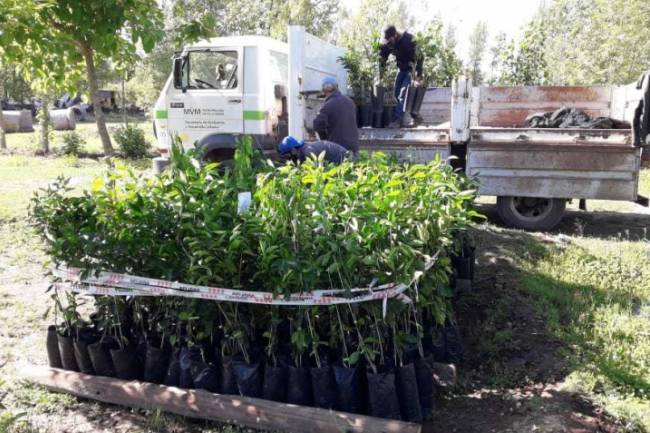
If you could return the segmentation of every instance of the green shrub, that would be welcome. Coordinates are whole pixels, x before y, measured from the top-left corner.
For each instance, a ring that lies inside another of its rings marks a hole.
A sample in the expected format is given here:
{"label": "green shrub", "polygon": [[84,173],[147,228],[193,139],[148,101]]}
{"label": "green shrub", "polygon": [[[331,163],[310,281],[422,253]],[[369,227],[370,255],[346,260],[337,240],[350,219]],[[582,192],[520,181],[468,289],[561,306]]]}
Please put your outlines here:
{"label": "green shrub", "polygon": [[62,142],[61,153],[65,155],[69,155],[78,156],[86,143],[84,139],[76,132],[72,131],[69,131],[62,134],[61,138]]}
{"label": "green shrub", "polygon": [[149,149],[150,145],[145,139],[145,135],[144,131],[136,126],[128,125],[129,126],[120,127],[115,130],[113,136],[121,151],[124,157],[136,159],[146,157]]}
{"label": "green shrub", "polygon": [[[322,159],[276,167],[255,155],[250,136],[241,141],[232,168],[218,169],[218,164],[200,165],[194,153],[184,153],[178,144],[172,147],[172,168],[158,176],[140,177],[125,168],[93,182],[93,189],[80,196],[71,196],[64,179],[38,194],[32,202],[31,215],[55,264],[128,273],[195,284],[271,292],[280,296],[320,289],[343,289],[395,282],[407,284],[422,271],[428,258],[442,251],[434,265],[407,294],[415,303],[411,305],[392,298],[384,312],[380,301],[339,307],[270,308],[266,306],[172,298],[128,298],[96,297],[97,316],[104,329],[119,340],[144,333],[158,341],[179,345],[211,344],[218,334],[222,354],[247,356],[262,344],[272,360],[278,344],[290,344],[296,366],[310,361],[319,366],[321,348],[341,349],[341,361],[351,365],[364,358],[372,369],[393,359],[401,361],[407,349],[421,345],[435,324],[442,324],[451,316],[450,259],[458,234],[466,229],[475,213],[470,207],[475,195],[472,184],[439,159],[424,165],[399,165],[380,153],[361,157],[358,162],[328,165]],[[67,297],[56,304],[68,328],[80,326],[74,298]],[[246,212],[238,213],[238,195],[248,190],[253,194],[252,204]],[[283,320],[291,323],[291,341],[279,342],[278,327]],[[138,329],[122,330],[127,322]],[[138,318],[124,315],[138,311]]]}

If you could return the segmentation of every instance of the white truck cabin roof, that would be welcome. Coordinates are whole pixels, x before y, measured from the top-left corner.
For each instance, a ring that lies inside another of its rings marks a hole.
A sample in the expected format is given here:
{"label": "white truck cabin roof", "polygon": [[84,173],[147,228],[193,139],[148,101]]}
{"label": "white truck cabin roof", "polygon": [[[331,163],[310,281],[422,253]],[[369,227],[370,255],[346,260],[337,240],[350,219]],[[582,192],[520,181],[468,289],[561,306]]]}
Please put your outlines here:
{"label": "white truck cabin roof", "polygon": [[264,36],[252,35],[246,35],[242,36],[234,36],[213,38],[199,41],[193,44],[188,45],[183,49],[186,51],[201,49],[207,49],[223,47],[241,47],[252,46],[259,47],[263,49],[278,51],[284,53],[288,53],[288,44],[272,38]]}

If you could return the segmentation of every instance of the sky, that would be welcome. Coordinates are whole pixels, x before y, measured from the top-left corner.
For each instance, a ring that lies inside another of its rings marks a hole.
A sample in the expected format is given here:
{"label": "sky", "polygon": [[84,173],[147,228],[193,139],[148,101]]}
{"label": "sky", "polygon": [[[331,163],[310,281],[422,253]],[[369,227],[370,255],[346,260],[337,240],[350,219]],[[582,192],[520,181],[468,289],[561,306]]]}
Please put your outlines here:
{"label": "sky", "polygon": [[[521,28],[534,14],[544,0],[448,0],[444,1],[438,0],[405,0],[411,13],[416,17],[428,17],[439,14],[445,23],[451,23],[456,27],[457,50],[462,59],[467,59],[468,43],[469,35],[476,23],[481,20],[487,23],[490,36],[489,46],[492,41],[492,37],[502,30],[510,37],[515,37],[519,35]],[[361,0],[349,0],[345,2],[354,10]]]}

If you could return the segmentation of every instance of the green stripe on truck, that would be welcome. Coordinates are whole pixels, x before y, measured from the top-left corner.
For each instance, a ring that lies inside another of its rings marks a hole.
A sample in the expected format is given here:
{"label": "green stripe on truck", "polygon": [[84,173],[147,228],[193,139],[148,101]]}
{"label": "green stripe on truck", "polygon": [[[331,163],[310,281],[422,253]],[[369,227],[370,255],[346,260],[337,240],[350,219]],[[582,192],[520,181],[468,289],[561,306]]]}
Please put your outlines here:
{"label": "green stripe on truck", "polygon": [[266,111],[262,111],[244,110],[243,112],[243,116],[244,120],[265,120],[267,115]]}
{"label": "green stripe on truck", "polygon": [[167,110],[157,110],[155,113],[156,120],[157,119],[167,119],[168,115],[168,114]]}

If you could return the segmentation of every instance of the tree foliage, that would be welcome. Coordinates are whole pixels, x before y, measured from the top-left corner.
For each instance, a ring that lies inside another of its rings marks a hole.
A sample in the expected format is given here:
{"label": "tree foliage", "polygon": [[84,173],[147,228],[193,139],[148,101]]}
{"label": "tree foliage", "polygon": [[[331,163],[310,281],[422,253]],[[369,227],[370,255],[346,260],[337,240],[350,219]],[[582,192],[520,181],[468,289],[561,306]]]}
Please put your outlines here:
{"label": "tree foliage", "polygon": [[[399,31],[408,31],[415,36],[419,54],[424,56],[423,73],[423,80],[426,85],[437,86],[450,86],[453,78],[459,75],[462,69],[462,63],[455,52],[453,44],[453,30],[448,30],[445,37],[445,27],[440,17],[435,17],[425,24],[423,30],[417,32],[411,29],[415,22],[414,17],[409,15],[406,3],[386,0],[363,0],[354,14],[344,19],[340,29],[340,37],[337,43],[347,49],[348,53],[346,57],[357,61],[360,71],[359,75],[365,83],[372,78],[378,78],[378,41],[382,36],[381,32],[389,24],[395,25]],[[388,89],[392,88],[396,69],[395,63],[390,61],[386,70],[381,78],[381,84]]]}
{"label": "tree foliage", "polygon": [[338,7],[339,0],[289,0],[285,1],[271,0],[177,0],[174,4],[172,9],[174,22],[181,23],[197,19],[201,16],[209,15],[214,19],[214,34],[221,36],[251,34],[269,36],[282,40],[286,40],[286,28],[288,24],[304,25],[309,33],[323,37],[328,35],[333,25]]}
{"label": "tree foliage", "polygon": [[466,74],[471,78],[474,85],[479,85],[483,83],[484,75],[481,66],[487,46],[488,34],[487,24],[483,21],[479,21],[474,28],[469,37],[469,42],[468,63],[466,67]]}
{"label": "tree foliage", "polygon": [[496,73],[496,77],[492,82],[499,85],[511,86],[524,85],[543,85],[548,82],[549,68],[546,58],[545,49],[547,38],[545,19],[538,18],[531,22],[519,42],[512,40],[507,42],[504,36],[498,40],[499,45],[492,50],[493,54],[492,66]]}
{"label": "tree foliage", "polygon": [[419,53],[424,57],[423,68],[423,82],[427,85],[441,87],[450,87],[453,80],[462,72],[462,63],[454,49],[448,45],[443,35],[444,27],[442,20],[436,16],[427,26],[423,31],[416,33],[416,46]]}
{"label": "tree foliage", "polygon": [[33,92],[28,82],[24,79],[22,75],[14,65],[4,64],[0,63],[0,100],[12,100],[18,102],[24,102],[32,98]]}
{"label": "tree foliage", "polygon": [[635,80],[650,67],[650,3],[646,0],[555,0],[548,8],[539,10],[536,20],[544,20],[546,39],[544,50],[549,67],[549,81],[554,84],[578,85],[605,84],[626,84]]}
{"label": "tree foliage", "polygon": [[19,0],[0,0],[0,8],[3,12],[0,45],[6,56],[20,67],[28,79],[34,80],[42,89],[65,88],[76,94],[81,76],[85,74],[93,103],[99,133],[106,154],[112,153],[112,147],[96,93],[98,89],[96,67],[98,59],[109,60],[119,69],[130,66],[138,58],[136,48],[139,44],[144,51],[151,51],[156,43],[162,36],[162,13],[155,0],[50,0],[38,2],[27,2]]}
{"label": "tree foliage", "polygon": [[393,62],[389,62],[384,72],[380,77],[378,49],[383,29],[390,24],[395,25],[399,31],[405,30],[413,23],[413,19],[406,11],[406,7],[403,1],[375,0],[362,0],[354,13],[350,15],[346,12],[337,28],[338,37],[337,44],[345,48],[347,53],[344,59],[346,68],[348,72],[349,83],[357,97],[364,102],[369,96],[368,91],[375,81],[388,89],[392,89],[396,68]]}

